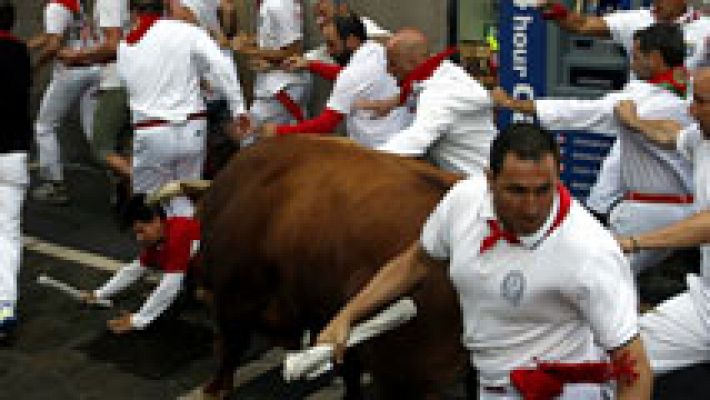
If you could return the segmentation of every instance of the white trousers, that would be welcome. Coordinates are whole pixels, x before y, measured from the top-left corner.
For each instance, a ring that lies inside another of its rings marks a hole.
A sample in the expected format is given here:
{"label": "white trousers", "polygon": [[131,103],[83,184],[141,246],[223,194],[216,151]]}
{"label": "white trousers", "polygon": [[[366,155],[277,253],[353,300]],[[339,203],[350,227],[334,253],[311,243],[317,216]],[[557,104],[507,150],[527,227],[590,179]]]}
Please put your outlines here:
{"label": "white trousers", "polygon": [[[201,179],[205,156],[206,120],[202,119],[162,125],[154,127],[135,130],[133,146],[133,166],[132,185],[134,193],[151,193],[167,183],[175,180],[188,179]],[[168,216],[192,216],[195,208],[187,197],[180,196],[172,199],[165,208]]]}
{"label": "white trousers", "polygon": [[21,260],[22,250],[21,216],[22,208],[29,179],[27,169],[27,154],[22,152],[0,154],[0,301],[8,301],[16,303],[18,295],[17,283]]}
{"label": "white trousers", "polygon": [[603,161],[595,183],[592,187],[586,202],[587,206],[594,211],[603,214],[607,214],[615,202],[623,196],[623,191],[621,185],[621,156],[619,142],[615,141],[608,155]]}
{"label": "white trousers", "polygon": [[702,282],[702,278],[689,274],[688,278],[689,290],[667,300],[654,309],[644,314],[640,319],[641,336],[653,370],[655,374],[661,374],[692,365],[710,361],[710,322],[707,317],[710,313],[710,284]]}
{"label": "white trousers", "polygon": [[[259,126],[266,122],[281,124],[290,124],[298,122],[289,112],[275,97],[262,98],[261,96],[254,99],[249,111],[249,113],[256,126]],[[305,118],[307,118],[307,105],[309,98],[310,85],[291,85],[284,89],[289,96],[302,110]]]}
{"label": "white trousers", "polygon": [[[559,400],[601,400],[611,398],[604,394],[610,390],[598,384],[566,384],[562,394],[554,399]],[[522,397],[513,386],[506,386],[505,393],[493,393],[485,390],[479,386],[479,400],[522,400]]]}
{"label": "white trousers", "polygon": [[[686,218],[696,212],[693,204],[679,204],[649,203],[630,201],[625,200],[618,204],[611,212],[609,218],[610,231],[618,235],[629,235],[638,234],[662,227]],[[629,256],[633,271],[637,275],[644,270],[661,262],[671,253],[670,249],[643,250]]]}
{"label": "white trousers", "polygon": [[87,68],[66,68],[58,65],[53,72],[52,78],[42,98],[35,126],[36,139],[40,168],[40,175],[42,179],[58,181],[63,179],[58,138],[58,131],[60,124],[72,106],[79,100],[81,124],[87,140],[92,139],[93,118],[96,107],[99,77],[99,69],[91,67]]}

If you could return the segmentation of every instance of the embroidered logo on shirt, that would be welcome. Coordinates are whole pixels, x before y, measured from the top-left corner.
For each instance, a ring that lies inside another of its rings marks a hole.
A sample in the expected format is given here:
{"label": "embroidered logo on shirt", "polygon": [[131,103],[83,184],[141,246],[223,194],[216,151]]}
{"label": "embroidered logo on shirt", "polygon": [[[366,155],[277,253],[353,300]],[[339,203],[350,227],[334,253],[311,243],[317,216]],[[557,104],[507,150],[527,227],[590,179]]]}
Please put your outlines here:
{"label": "embroidered logo on shirt", "polygon": [[526,284],[525,276],[519,271],[510,271],[505,277],[501,284],[501,296],[514,306],[518,306],[522,299]]}

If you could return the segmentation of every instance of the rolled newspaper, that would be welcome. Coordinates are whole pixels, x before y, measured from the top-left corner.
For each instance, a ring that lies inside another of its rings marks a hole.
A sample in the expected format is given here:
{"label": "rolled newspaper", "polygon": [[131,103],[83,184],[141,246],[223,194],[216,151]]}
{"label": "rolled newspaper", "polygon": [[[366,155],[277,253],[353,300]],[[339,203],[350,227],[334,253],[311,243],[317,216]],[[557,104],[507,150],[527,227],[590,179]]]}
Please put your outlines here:
{"label": "rolled newspaper", "polygon": [[[51,287],[56,289],[68,295],[74,299],[78,301],[82,301],[82,291],[64,282],[57,280],[46,275],[39,275],[37,278],[37,283],[41,285]],[[97,299],[94,303],[102,307],[107,308],[111,308],[113,304],[111,300],[105,299]]]}
{"label": "rolled newspaper", "polygon": [[[373,317],[357,325],[352,329],[346,347],[351,347],[395,328],[403,324],[416,316],[417,310],[414,301],[409,298],[403,298],[388,307]],[[314,379],[333,368],[332,362],[333,350],[332,345],[319,345],[297,352],[288,353],[285,360],[283,373],[284,379],[288,382],[305,378]]]}

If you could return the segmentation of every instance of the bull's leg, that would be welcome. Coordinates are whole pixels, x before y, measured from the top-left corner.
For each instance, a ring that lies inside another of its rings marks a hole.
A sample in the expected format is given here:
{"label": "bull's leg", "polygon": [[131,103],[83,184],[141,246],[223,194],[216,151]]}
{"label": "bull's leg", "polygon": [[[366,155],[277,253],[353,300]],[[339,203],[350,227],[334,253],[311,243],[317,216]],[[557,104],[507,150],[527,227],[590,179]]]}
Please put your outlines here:
{"label": "bull's leg", "polygon": [[348,351],[345,355],[343,364],[340,369],[340,373],[344,381],[345,391],[343,399],[346,400],[361,400],[364,398],[362,386],[362,381],[363,367],[360,359],[357,353],[353,351]]}
{"label": "bull's leg", "polygon": [[244,325],[232,323],[228,324],[222,323],[215,335],[214,342],[214,350],[218,360],[218,368],[216,374],[208,384],[203,389],[204,394],[210,398],[219,399],[227,399],[233,390],[233,379],[240,360],[248,346],[251,334],[244,329]]}

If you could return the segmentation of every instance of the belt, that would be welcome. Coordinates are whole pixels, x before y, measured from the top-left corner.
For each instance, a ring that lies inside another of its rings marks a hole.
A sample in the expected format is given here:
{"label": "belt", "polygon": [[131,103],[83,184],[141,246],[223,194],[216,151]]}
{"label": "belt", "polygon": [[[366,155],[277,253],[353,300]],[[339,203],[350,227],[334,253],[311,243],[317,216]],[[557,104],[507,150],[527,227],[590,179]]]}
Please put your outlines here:
{"label": "belt", "polygon": [[692,204],[694,201],[693,195],[683,194],[657,194],[633,192],[627,192],[624,197],[625,200],[635,201],[640,202],[657,203],[680,204]]}
{"label": "belt", "polygon": [[485,392],[497,394],[503,394],[508,393],[509,389],[505,386],[481,386],[482,390]]}
{"label": "belt", "polygon": [[[151,119],[137,122],[133,124],[133,128],[137,130],[155,127],[170,124],[171,121],[159,119]],[[203,111],[199,112],[188,114],[186,121],[205,119],[207,118],[207,111]]]}

